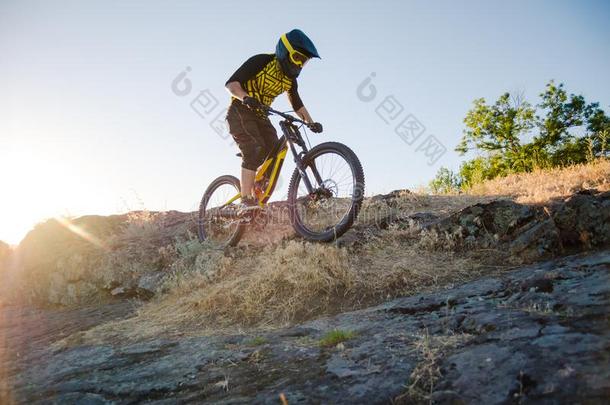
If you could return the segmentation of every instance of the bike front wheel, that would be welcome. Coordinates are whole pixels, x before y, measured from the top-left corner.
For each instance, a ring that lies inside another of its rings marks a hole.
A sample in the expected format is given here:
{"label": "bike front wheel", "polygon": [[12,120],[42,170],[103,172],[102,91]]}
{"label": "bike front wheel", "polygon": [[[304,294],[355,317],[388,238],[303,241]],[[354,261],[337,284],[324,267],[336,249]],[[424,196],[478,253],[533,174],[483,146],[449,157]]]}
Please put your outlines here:
{"label": "bike front wheel", "polygon": [[357,217],[364,195],[364,174],[360,161],[353,151],[345,145],[334,142],[328,142],[317,145],[303,156],[302,162],[306,177],[311,185],[311,190],[307,188],[306,182],[297,167],[294,172],[291,179],[288,192],[288,201],[290,218],[295,231],[307,240],[326,242],[334,240],[346,232],[351,226]]}
{"label": "bike front wheel", "polygon": [[217,177],[207,188],[201,200],[199,209],[198,222],[198,235],[201,242],[208,242],[212,247],[221,248],[237,245],[243,233],[245,225],[234,215],[229,215],[231,211],[235,211],[238,200],[228,203],[232,198],[240,192],[240,182],[236,177],[229,175]]}

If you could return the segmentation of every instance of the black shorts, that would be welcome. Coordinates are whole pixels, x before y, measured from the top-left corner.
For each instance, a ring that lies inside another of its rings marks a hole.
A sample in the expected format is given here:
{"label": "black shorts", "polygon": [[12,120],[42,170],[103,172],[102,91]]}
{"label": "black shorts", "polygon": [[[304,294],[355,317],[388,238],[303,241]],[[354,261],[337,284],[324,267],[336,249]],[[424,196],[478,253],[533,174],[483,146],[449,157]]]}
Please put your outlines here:
{"label": "black shorts", "polygon": [[267,156],[272,150],[278,140],[277,132],[268,118],[260,116],[239,102],[234,101],[229,108],[226,119],[229,127],[229,131],[240,149],[242,154],[242,167],[251,170],[256,170],[264,161]]}

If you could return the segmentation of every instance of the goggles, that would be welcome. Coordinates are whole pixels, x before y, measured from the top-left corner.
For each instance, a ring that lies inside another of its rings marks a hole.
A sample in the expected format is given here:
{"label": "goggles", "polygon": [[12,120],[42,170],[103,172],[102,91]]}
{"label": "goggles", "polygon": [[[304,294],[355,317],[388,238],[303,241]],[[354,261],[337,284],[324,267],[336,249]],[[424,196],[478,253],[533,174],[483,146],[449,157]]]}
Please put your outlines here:
{"label": "goggles", "polygon": [[309,57],[302,53],[294,49],[288,40],[285,34],[281,36],[281,40],[284,45],[288,51],[290,60],[296,65],[302,68],[309,59]]}

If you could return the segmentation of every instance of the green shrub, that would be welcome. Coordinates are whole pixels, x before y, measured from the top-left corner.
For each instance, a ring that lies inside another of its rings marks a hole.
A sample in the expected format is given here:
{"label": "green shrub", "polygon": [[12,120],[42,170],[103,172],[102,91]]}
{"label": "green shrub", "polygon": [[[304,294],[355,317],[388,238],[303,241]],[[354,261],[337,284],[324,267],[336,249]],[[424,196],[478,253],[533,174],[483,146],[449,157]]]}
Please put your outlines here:
{"label": "green shrub", "polygon": [[249,346],[260,346],[265,344],[268,343],[268,339],[264,338],[266,337],[259,336],[257,336],[247,341],[246,344]]}
{"label": "green shrub", "polygon": [[461,182],[459,176],[452,171],[442,166],[437,173],[436,177],[428,184],[432,192],[436,194],[446,194],[458,192],[460,190]]}
{"label": "green shrub", "polygon": [[324,335],[320,341],[320,346],[327,347],[335,346],[339,343],[346,341],[356,336],[355,332],[351,331],[346,331],[338,329],[335,329],[328,332]]}

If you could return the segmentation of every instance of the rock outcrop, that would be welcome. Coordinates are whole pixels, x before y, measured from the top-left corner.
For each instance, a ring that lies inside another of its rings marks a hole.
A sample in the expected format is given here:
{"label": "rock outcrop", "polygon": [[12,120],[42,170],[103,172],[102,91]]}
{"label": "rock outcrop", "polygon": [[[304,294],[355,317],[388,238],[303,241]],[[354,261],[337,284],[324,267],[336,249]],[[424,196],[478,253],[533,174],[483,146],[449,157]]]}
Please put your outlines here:
{"label": "rock outcrop", "polygon": [[[37,346],[28,336],[43,325],[50,329],[66,319],[39,311],[34,314],[5,312],[1,315],[10,321],[0,332],[0,342],[16,348],[18,342],[31,341],[26,357],[5,349],[9,371],[0,398],[29,403],[84,403],[99,404],[144,402],[151,403],[279,403],[281,394],[290,403],[411,403],[421,401],[452,404],[561,403],[606,403],[610,395],[610,332],[608,326],[610,303],[610,250],[594,254],[568,257],[521,268],[499,277],[481,279],[450,289],[398,299],[376,307],[312,321],[288,328],[237,334],[178,338],[162,338],[139,342],[117,342],[111,346],[96,344],[52,350],[47,339]],[[331,330],[352,331],[351,338],[330,347],[322,347],[319,340]],[[73,313],[69,319],[77,326],[80,321]]]}
{"label": "rock outcrop", "polygon": [[[179,239],[186,239],[195,232],[196,220],[193,213],[170,212],[133,212],[125,215],[99,216],[91,215],[73,219],[51,219],[36,226],[23,240],[13,254],[18,264],[11,276],[15,285],[11,290],[18,291],[24,286],[29,294],[14,294],[13,301],[27,301],[37,304],[47,304],[64,306],[85,305],[118,297],[125,298],[150,298],[155,292],[161,278],[159,274],[168,268],[165,247],[171,247]],[[6,281],[0,277],[0,284]]]}
{"label": "rock outcrop", "polygon": [[446,240],[456,243],[458,247],[471,248],[494,248],[505,251],[511,258],[529,262],[604,246],[610,245],[610,192],[598,193],[593,190],[584,190],[564,200],[555,201],[547,206],[524,205],[508,200],[499,200],[484,204],[477,204],[462,210],[428,227],[428,229],[445,236]]}

